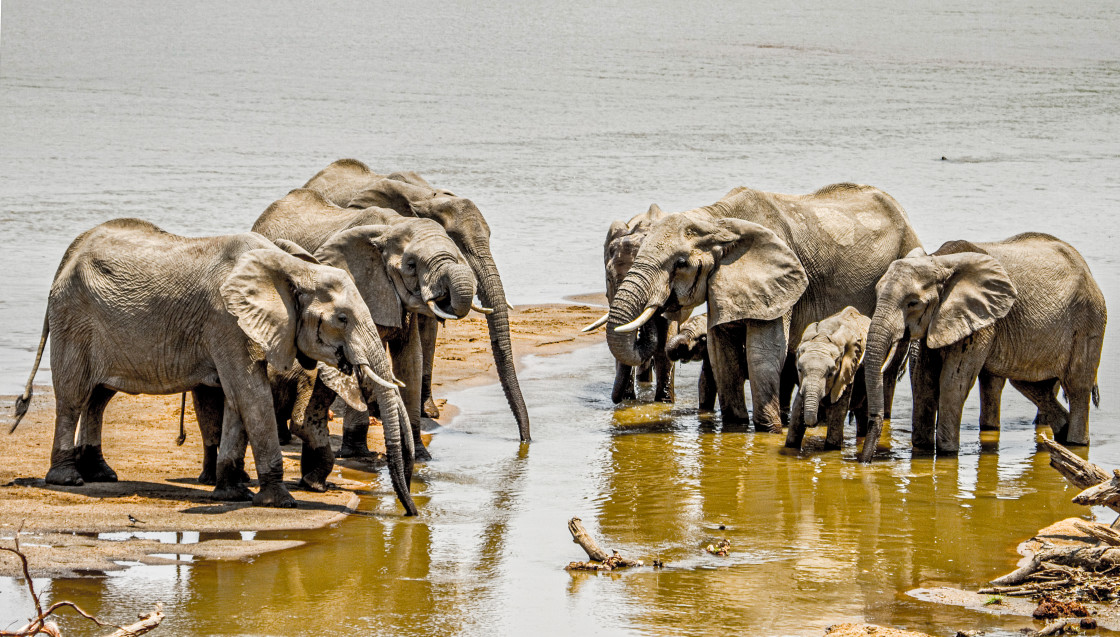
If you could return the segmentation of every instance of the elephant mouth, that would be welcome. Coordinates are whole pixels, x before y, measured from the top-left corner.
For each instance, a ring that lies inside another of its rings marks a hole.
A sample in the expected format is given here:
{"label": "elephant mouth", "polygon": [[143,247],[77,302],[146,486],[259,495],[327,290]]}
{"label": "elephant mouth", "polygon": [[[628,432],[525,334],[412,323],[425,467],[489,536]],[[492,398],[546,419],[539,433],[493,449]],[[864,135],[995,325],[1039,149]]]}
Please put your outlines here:
{"label": "elephant mouth", "polygon": [[345,375],[352,375],[354,367],[347,357],[342,347],[339,347],[336,351],[337,368]]}
{"label": "elephant mouth", "polygon": [[302,352],[297,350],[296,355],[296,359],[299,365],[305,370],[314,370],[317,364],[316,361]]}

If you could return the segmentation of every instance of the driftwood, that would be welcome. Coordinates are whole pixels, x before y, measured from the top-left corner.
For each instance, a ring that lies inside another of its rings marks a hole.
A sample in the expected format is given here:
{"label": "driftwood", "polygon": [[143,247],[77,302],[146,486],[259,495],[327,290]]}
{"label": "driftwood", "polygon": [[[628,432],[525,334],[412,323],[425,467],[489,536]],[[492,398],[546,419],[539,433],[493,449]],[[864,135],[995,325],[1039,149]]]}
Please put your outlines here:
{"label": "driftwood", "polygon": [[1110,479],[1110,475],[1102,468],[1081,458],[1060,444],[1046,437],[1042,437],[1039,442],[1046,448],[1050,455],[1050,465],[1058,471],[1068,481],[1082,490],[1097,485]]}
{"label": "driftwood", "polygon": [[586,562],[572,561],[565,569],[570,570],[609,571],[627,567],[642,566],[643,562],[639,560],[631,560],[623,557],[616,551],[610,554],[603,550],[583,526],[580,518],[572,518],[568,523],[568,528],[573,538],[573,542],[581,546],[591,560]]}
{"label": "driftwood", "polygon": [[1112,479],[1086,488],[1073,499],[1074,504],[1093,506],[1106,506],[1116,510],[1120,509],[1120,471],[1114,470]]}
{"label": "driftwood", "polygon": [[125,627],[104,622],[91,615],[72,602],[68,601],[59,601],[44,610],[30,574],[27,557],[20,548],[19,537],[23,527],[22,522],[15,535],[13,548],[0,546],[0,551],[15,554],[20,561],[24,578],[35,607],[36,616],[27,624],[11,632],[0,630],[0,637],[28,637],[44,633],[53,637],[62,637],[58,625],[47,619],[62,608],[69,607],[83,617],[102,627],[118,629],[107,637],[131,637],[149,632],[160,625],[164,617],[161,603],[157,603],[153,613],[139,617],[141,621]]}
{"label": "driftwood", "polygon": [[1082,629],[1093,629],[1097,627],[1095,620],[1087,618],[1065,618],[1054,622],[1048,625],[1038,632],[1033,634],[1036,637],[1045,637],[1064,633],[1067,626],[1076,626]]}
{"label": "driftwood", "polygon": [[1120,546],[1120,533],[1107,525],[1096,522],[1089,522],[1075,521],[1074,526],[1083,532],[1111,546]]}

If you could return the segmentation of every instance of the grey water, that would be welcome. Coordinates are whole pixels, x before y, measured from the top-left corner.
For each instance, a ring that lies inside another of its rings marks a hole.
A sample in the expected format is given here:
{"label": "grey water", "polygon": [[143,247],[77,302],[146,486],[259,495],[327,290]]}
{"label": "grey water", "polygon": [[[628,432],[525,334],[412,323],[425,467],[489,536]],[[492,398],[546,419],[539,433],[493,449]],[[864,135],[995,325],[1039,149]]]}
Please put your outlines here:
{"label": "grey water", "polygon": [[[671,212],[710,203],[735,186],[804,193],[838,180],[873,184],[896,196],[929,250],[950,239],[993,240],[1028,230],[1054,233],[1082,251],[1111,304],[1120,297],[1120,263],[1114,254],[1120,193],[1120,5],[1114,2],[809,3],[659,2],[269,3],[7,2],[0,13],[0,395],[18,394],[33,363],[51,278],[69,240],[102,220],[135,215],[187,236],[242,232],[272,202],[338,157],[357,157],[380,171],[411,169],[478,204],[491,225],[494,252],[511,302],[536,304],[602,288],[601,241],[611,220],[631,217],[655,202]],[[781,456],[777,437],[725,430],[688,410],[688,392],[672,412],[646,415],[609,405],[610,354],[597,347],[531,365],[525,391],[532,411],[535,443],[520,448],[500,395],[485,387],[455,397],[464,414],[436,439],[437,459],[419,472],[420,520],[401,520],[385,496],[362,504],[370,514],[313,535],[308,547],[243,563],[153,567],[132,579],[53,582],[51,589],[99,606],[160,595],[180,616],[168,632],[296,633],[321,628],[321,609],[384,632],[565,632],[815,634],[834,619],[861,618],[932,630],[998,621],[910,601],[902,592],[929,583],[975,586],[1014,564],[1013,546],[1047,521],[1076,513],[1062,484],[1034,451],[1029,405],[1010,388],[1004,393],[1004,432],[982,445],[974,426],[959,460],[911,458],[907,443],[907,392],[900,393],[890,459],[864,470],[843,453]],[[620,548],[666,555],[673,569],[615,577],[571,577],[558,568],[575,557],[562,523],[577,513]],[[1103,406],[1092,413],[1092,461],[1120,466],[1120,378],[1114,329],[1108,329],[1099,377]],[[742,552],[721,563],[696,549],[721,523]],[[250,601],[222,592],[231,582],[255,593]],[[215,609],[230,613],[240,624],[219,626]],[[355,568],[357,550],[370,555],[371,569]],[[965,419],[975,424],[975,397]]]}

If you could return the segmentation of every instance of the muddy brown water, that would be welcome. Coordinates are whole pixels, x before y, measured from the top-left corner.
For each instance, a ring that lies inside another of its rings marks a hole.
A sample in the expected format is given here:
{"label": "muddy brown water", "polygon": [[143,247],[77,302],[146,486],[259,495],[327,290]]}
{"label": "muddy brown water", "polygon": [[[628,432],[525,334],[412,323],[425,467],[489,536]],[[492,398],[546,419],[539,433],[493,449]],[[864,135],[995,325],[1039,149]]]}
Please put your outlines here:
{"label": "muddy brown water", "polygon": [[[116,574],[50,581],[49,599],[70,599],[106,617],[126,618],[162,600],[168,615],[160,634],[342,634],[354,631],[384,634],[695,634],[818,635],[831,623],[863,620],[945,635],[962,628],[1013,631],[1033,622],[918,601],[905,593],[917,587],[955,586],[973,589],[1015,567],[1015,544],[1057,519],[1089,512],[1068,502],[1074,493],[1037,452],[1029,402],[1009,391],[1004,401],[1004,430],[981,437],[975,424],[966,426],[959,458],[916,456],[909,450],[908,393],[901,390],[890,444],[870,467],[855,462],[852,442],[842,451],[820,451],[823,430],[811,430],[806,452],[785,453],[782,436],[723,428],[718,418],[696,414],[694,365],[683,369],[677,406],[631,404],[616,408],[607,399],[612,364],[604,345],[556,357],[528,359],[523,378],[534,416],[535,442],[521,446],[497,385],[475,388],[448,396],[465,414],[435,434],[432,450],[437,459],[420,468],[414,489],[421,516],[405,519],[382,476],[374,476],[359,513],[330,528],[307,532],[259,533],[257,539],[304,539],[305,546],[238,562],[197,561],[167,566],[136,565]],[[584,557],[565,527],[577,515],[605,547],[664,566],[609,574],[567,573],[562,567]],[[22,617],[31,607],[15,581],[0,583],[0,617]],[[1106,465],[1118,452],[1117,436],[1097,422],[1092,457]],[[729,557],[710,556],[703,547],[725,537],[732,543]],[[974,399],[965,422],[976,423]]]}

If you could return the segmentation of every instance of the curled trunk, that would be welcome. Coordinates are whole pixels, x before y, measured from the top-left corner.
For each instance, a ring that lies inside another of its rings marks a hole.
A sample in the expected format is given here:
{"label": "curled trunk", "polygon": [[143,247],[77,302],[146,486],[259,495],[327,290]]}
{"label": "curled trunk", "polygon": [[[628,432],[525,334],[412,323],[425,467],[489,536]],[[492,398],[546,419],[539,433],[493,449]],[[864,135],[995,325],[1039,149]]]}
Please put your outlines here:
{"label": "curled trunk", "polygon": [[882,368],[893,345],[901,339],[905,330],[904,322],[899,312],[891,309],[891,300],[881,300],[870,325],[863,362],[868,406],[868,429],[860,456],[860,462],[870,462],[874,455],[882,431],[884,407]]}
{"label": "curled trunk", "polygon": [[530,442],[530,424],[525,401],[520,389],[516,373],[509,331],[508,304],[496,265],[487,247],[468,247],[464,253],[478,280],[478,295],[483,304],[494,311],[486,317],[497,372],[505,395],[518,424],[520,438],[522,442]]}
{"label": "curled trunk", "polygon": [[475,276],[468,266],[461,264],[448,266],[448,274],[449,296],[452,313],[460,317],[466,316],[470,309],[476,291],[475,282]]}
{"label": "curled trunk", "polygon": [[607,326],[607,340],[611,353],[621,364],[637,367],[654,355],[657,347],[657,339],[652,330],[640,329],[629,332],[617,332],[616,328],[632,322],[645,310],[649,301],[653,280],[643,270],[633,267],[620,285],[610,305],[610,311]]}

